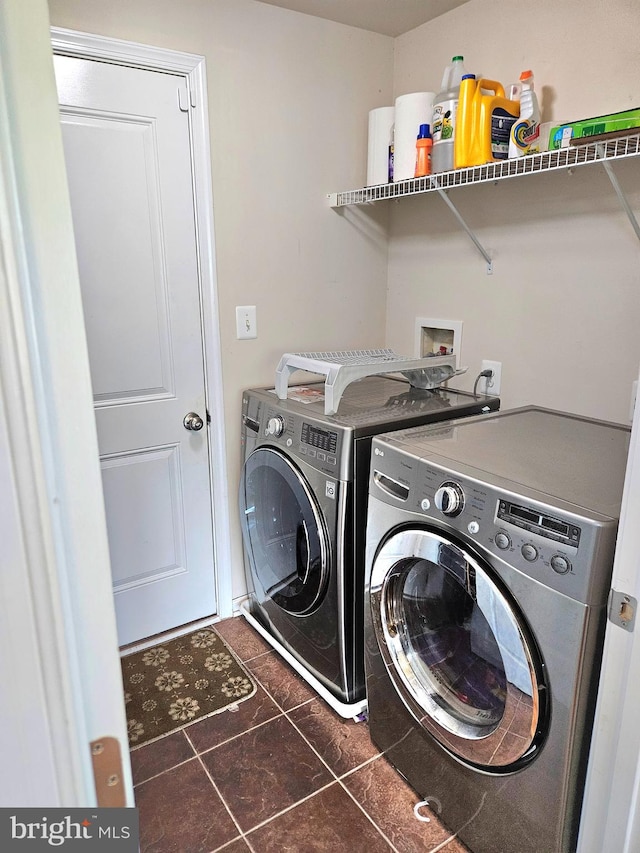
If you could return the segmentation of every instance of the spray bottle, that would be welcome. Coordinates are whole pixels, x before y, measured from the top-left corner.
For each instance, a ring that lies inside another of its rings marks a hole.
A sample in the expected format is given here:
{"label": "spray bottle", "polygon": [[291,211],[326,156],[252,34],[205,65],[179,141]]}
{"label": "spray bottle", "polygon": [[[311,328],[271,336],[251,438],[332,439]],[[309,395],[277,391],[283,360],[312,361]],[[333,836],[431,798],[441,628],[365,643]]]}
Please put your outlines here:
{"label": "spray bottle", "polygon": [[540,151],[540,112],[536,94],[534,90],[534,79],[532,70],[526,70],[520,76],[521,87],[520,100],[520,110],[519,119],[513,125],[510,132],[509,151],[509,158],[516,158],[523,155],[536,153]]}
{"label": "spray bottle", "polygon": [[433,172],[447,171],[454,168],[454,143],[456,118],[461,80],[465,72],[462,56],[454,56],[450,65],[445,69],[440,91],[434,99],[432,124],[433,146],[431,158]]}

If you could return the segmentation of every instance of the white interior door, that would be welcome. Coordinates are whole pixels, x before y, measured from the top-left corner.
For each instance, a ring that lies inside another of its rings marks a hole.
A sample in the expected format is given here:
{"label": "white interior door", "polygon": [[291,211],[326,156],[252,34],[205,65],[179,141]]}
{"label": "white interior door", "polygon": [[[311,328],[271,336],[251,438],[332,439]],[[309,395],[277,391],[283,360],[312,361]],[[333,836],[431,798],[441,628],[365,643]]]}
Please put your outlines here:
{"label": "white interior door", "polygon": [[[54,58],[88,344],[110,548],[119,642],[123,645],[216,613],[213,537],[197,248],[194,220],[193,186],[186,82],[183,76],[58,55]],[[195,412],[206,422],[200,431],[186,430],[183,421],[188,412]]]}

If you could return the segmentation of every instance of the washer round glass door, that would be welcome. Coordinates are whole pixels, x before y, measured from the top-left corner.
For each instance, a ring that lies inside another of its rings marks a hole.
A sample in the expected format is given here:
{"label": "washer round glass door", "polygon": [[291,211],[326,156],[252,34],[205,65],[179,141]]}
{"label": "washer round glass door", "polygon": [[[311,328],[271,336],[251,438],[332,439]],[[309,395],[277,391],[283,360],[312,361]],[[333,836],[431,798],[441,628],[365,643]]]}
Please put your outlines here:
{"label": "washer round glass door", "polygon": [[314,611],[320,603],[325,593],[328,577],[328,539],[317,502],[303,475],[285,455],[275,449],[264,447],[253,451],[245,462],[240,487],[240,512],[243,537],[254,580],[261,590],[256,590],[289,613],[302,616]]}
{"label": "washer round glass door", "polygon": [[473,766],[497,772],[515,769],[515,765],[530,760],[537,753],[544,735],[546,691],[542,681],[540,660],[521,617],[497,583],[472,555],[431,530],[403,530],[391,536],[381,548],[372,566],[371,603],[378,642],[397,690],[420,723],[451,753]]}

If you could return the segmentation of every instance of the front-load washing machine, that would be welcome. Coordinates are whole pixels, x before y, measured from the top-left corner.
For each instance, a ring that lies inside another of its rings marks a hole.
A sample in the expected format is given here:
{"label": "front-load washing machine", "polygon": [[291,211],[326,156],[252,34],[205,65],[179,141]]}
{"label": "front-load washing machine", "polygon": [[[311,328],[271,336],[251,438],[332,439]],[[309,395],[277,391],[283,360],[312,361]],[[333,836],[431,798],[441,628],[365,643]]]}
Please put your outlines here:
{"label": "front-load washing machine", "polygon": [[444,823],[476,853],[562,853],[575,850],[595,702],[629,436],[628,428],[530,406],[435,427],[406,430],[373,439],[367,534],[365,664],[371,738],[415,790],[439,812]]}
{"label": "front-load washing machine", "polygon": [[364,674],[363,651],[365,526],[371,439],[379,433],[403,427],[463,417],[497,409],[500,399],[444,389],[422,390],[412,387],[407,381],[387,376],[369,376],[350,383],[343,392],[336,415],[325,415],[323,382],[291,387],[286,400],[279,400],[272,388],[249,390],[243,394],[242,427],[243,460],[239,499],[249,601],[244,613],[265,637],[342,716],[355,716],[364,706]]}

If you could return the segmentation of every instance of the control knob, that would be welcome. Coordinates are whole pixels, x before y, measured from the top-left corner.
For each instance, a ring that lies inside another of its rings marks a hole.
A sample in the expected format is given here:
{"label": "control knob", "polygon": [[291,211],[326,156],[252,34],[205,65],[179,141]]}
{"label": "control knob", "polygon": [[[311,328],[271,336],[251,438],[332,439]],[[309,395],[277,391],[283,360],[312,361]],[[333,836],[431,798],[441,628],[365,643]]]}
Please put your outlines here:
{"label": "control knob", "polygon": [[436,507],[440,510],[447,516],[456,516],[462,511],[464,504],[464,494],[460,486],[453,482],[445,482],[435,491],[434,500]]}
{"label": "control knob", "polygon": [[265,434],[277,437],[283,434],[285,427],[284,419],[280,416],[274,416],[268,419],[265,431]]}
{"label": "control knob", "polygon": [[551,557],[550,563],[553,570],[559,574],[567,574],[571,569],[571,564],[568,558],[561,554],[556,554]]}
{"label": "control knob", "polygon": [[504,550],[508,549],[511,545],[511,540],[508,534],[504,531],[500,531],[494,536],[494,541],[496,545],[499,549]]}

